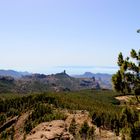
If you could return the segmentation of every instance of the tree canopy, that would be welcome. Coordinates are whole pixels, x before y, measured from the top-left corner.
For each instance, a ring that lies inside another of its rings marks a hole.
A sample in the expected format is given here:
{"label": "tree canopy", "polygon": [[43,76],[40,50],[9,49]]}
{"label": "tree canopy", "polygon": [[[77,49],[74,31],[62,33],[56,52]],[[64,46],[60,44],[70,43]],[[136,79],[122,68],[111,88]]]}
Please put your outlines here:
{"label": "tree canopy", "polygon": [[136,50],[132,49],[130,53],[130,56],[125,58],[124,57],[122,53],[121,52],[118,56],[118,61],[117,63],[119,67],[119,69],[116,74],[113,75],[112,80],[113,85],[114,89],[118,92],[120,92],[124,94],[134,93],[136,95],[140,94],[140,50],[137,52]]}

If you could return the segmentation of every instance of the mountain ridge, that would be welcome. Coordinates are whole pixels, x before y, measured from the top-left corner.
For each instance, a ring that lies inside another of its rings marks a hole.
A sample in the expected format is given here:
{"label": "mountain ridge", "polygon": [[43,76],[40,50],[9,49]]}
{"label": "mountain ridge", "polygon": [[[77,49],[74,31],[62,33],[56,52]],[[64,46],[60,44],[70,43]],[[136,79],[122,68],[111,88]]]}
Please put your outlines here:
{"label": "mountain ridge", "polygon": [[[42,74],[35,74],[22,76],[21,78],[14,78],[6,76],[1,76],[0,81],[0,89],[1,93],[4,92],[10,92],[25,93],[44,92],[49,91],[53,91],[57,92],[62,91],[75,91],[85,89],[98,89],[100,88],[100,84],[92,78],[75,78],[70,76],[64,72],[60,73],[48,75]],[[5,89],[9,89],[8,91]]]}
{"label": "mountain ridge", "polygon": [[29,75],[32,74],[26,71],[23,72],[12,70],[9,69],[9,70],[0,69],[0,76],[9,76],[15,78],[22,78],[20,77],[27,75]]}
{"label": "mountain ridge", "polygon": [[103,88],[112,89],[112,83],[111,78],[112,80],[112,74],[104,73],[97,73],[85,72],[84,74],[78,75],[73,75],[73,77],[78,78],[93,78],[94,77],[100,84]]}

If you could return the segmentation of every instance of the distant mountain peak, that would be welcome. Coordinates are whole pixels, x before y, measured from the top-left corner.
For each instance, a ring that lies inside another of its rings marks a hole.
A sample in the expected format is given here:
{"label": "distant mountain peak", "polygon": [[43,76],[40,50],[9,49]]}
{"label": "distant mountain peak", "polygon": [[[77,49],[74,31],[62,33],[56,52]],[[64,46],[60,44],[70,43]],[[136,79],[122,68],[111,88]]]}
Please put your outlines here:
{"label": "distant mountain peak", "polygon": [[5,70],[1,69],[0,72],[0,76],[9,76],[15,78],[21,78],[21,77],[26,75],[30,75],[30,73],[26,72],[20,72],[13,70]]}
{"label": "distant mountain peak", "polygon": [[56,73],[55,76],[60,76],[67,77],[71,77],[66,73],[65,69],[64,71],[60,73]]}

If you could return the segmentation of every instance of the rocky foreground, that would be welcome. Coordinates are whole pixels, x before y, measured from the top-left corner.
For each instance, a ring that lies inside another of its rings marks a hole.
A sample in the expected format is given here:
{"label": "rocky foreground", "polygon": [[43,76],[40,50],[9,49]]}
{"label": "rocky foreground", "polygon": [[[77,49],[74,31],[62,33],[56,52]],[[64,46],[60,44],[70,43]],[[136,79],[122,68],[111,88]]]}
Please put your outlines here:
{"label": "rocky foreground", "polygon": [[[92,127],[92,125],[95,129],[95,134],[94,136],[95,140],[118,140],[122,139],[120,137],[116,137],[114,133],[106,130],[101,130],[101,134],[98,128],[94,126],[93,125],[91,122],[91,118],[89,117],[89,113],[86,111],[77,111],[74,113],[68,113],[67,111],[67,116],[68,116],[66,120],[65,121],[61,120],[54,120],[50,122],[46,122],[42,123],[37,126],[27,135],[25,139],[28,140],[73,140],[78,139],[78,137],[76,138],[71,134],[70,134],[69,130],[70,124],[73,118],[75,119],[77,127],[77,130],[80,129],[80,128],[83,123],[83,122],[87,121],[89,126]],[[19,140],[19,138],[16,139]]]}

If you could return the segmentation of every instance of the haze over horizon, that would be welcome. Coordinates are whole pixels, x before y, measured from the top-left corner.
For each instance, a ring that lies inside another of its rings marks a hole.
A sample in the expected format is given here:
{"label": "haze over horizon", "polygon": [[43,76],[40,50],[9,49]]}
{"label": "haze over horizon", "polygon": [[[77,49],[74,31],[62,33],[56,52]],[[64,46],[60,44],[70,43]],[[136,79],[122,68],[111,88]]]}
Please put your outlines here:
{"label": "haze over horizon", "polygon": [[63,72],[65,70],[68,75],[81,75],[87,72],[89,72],[95,74],[99,73],[106,74],[113,74],[119,69],[116,67],[110,67],[94,66],[55,66],[57,67],[51,67],[46,69],[48,70],[40,71],[31,71],[25,70],[9,69],[0,69],[0,70],[4,70],[9,71],[9,70],[20,72],[35,73],[45,74],[49,75]]}
{"label": "haze over horizon", "polygon": [[24,71],[44,73],[48,74],[53,73],[60,72],[65,69],[71,74],[80,74],[89,71],[95,73],[101,72],[104,73],[114,73],[117,69],[117,57],[119,52],[122,52],[125,56],[129,55],[130,50],[133,49],[139,50],[140,40],[140,34],[136,34],[136,30],[140,28],[140,8],[139,10],[140,1],[138,0],[130,1],[132,0],[118,0],[114,1],[110,0],[58,0],[26,0],[22,1],[14,0],[6,0],[4,1],[0,1],[0,20],[1,18],[0,27],[0,69],[11,69],[20,71]]}

